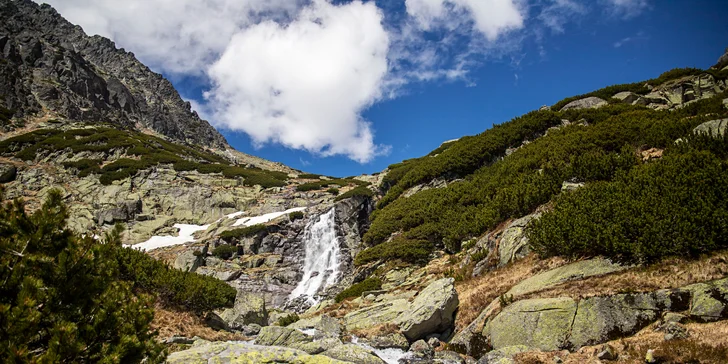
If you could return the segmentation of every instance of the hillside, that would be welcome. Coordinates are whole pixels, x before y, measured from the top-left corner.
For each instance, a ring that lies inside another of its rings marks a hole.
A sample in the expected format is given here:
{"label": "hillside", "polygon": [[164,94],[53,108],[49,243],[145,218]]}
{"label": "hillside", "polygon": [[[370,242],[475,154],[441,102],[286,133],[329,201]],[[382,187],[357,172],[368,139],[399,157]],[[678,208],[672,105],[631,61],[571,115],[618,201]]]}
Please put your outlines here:
{"label": "hillside", "polygon": [[233,150],[212,126],[197,116],[167,81],[103,37],[89,37],[46,5],[39,6],[28,0],[0,0],[0,123],[0,194],[0,261],[0,355],[18,362],[129,362],[424,363],[681,362],[722,363],[728,356],[728,140],[728,52],[711,69],[677,68],[649,80],[610,86],[526,113],[475,135],[447,142],[427,155],[397,163],[378,174],[341,178],[311,174]]}

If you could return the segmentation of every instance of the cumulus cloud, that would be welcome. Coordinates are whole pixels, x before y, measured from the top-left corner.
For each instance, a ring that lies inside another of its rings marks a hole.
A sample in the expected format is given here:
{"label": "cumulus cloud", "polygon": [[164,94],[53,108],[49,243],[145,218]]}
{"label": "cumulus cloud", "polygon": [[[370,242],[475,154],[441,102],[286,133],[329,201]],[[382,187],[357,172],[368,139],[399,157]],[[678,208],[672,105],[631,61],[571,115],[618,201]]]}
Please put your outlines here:
{"label": "cumulus cloud", "polygon": [[234,35],[220,59],[211,66],[208,73],[214,87],[205,95],[215,113],[213,119],[225,128],[243,131],[250,135],[256,144],[275,142],[296,149],[302,149],[325,156],[343,154],[360,162],[370,161],[376,155],[386,152],[388,148],[375,145],[370,123],[360,117],[360,112],[382,97],[383,82],[388,70],[387,55],[390,40],[382,24],[382,14],[373,3],[354,2],[344,5],[336,5],[320,0],[301,11],[297,18],[285,26],[272,21],[265,21]]}
{"label": "cumulus cloud", "polygon": [[428,30],[438,27],[444,27],[452,29],[461,25],[464,19],[471,20],[474,28],[481,33],[489,40],[494,40],[503,33],[509,30],[522,28],[524,21],[523,9],[513,0],[405,0],[407,13],[411,15],[423,29]]}

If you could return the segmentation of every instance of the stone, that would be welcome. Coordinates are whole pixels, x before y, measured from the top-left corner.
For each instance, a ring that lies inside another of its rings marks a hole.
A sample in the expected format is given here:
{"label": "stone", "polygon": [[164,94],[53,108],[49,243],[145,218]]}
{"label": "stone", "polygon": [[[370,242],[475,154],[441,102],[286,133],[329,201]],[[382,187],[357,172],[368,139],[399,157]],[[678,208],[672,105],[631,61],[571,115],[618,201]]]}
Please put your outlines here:
{"label": "stone", "polygon": [[369,345],[374,348],[379,349],[395,348],[403,350],[407,350],[409,346],[409,343],[404,335],[398,332],[384,335],[374,336],[369,339]]}
{"label": "stone", "polygon": [[576,313],[577,305],[573,299],[563,297],[561,298],[549,298],[522,300],[505,307],[499,314],[486,324],[483,335],[490,339],[491,346],[496,350],[510,346],[521,345],[545,351],[559,350],[569,335],[572,321]]}
{"label": "stone", "polygon": [[246,343],[226,342],[206,342],[202,341],[199,345],[196,343],[189,349],[172,353],[166,358],[166,363],[171,364],[197,364],[220,363],[284,363],[307,364],[345,364],[348,362],[338,360],[321,355],[310,355],[303,351],[290,348],[252,345]]}
{"label": "stone", "polygon": [[536,213],[517,219],[510,223],[502,233],[498,246],[499,263],[498,266],[502,267],[508,264],[524,257],[530,252],[528,245],[528,239],[526,236],[524,229],[531,220],[539,218],[541,214],[540,213]]}
{"label": "stone", "polygon": [[256,345],[273,346],[282,346],[291,347],[296,345],[313,341],[312,337],[298,330],[277,326],[265,326],[267,327],[262,327],[255,341]]}
{"label": "stone", "polygon": [[13,181],[16,178],[17,174],[17,169],[13,164],[5,163],[0,163],[0,183],[5,183]]}
{"label": "stone", "polygon": [[690,285],[683,288],[692,294],[690,305],[690,310],[689,314],[691,318],[703,322],[707,322],[716,321],[724,318],[728,318],[728,278],[724,278],[716,281]]}
{"label": "stone", "polygon": [[500,364],[508,364],[515,363],[514,359],[513,359],[516,354],[532,351],[534,350],[527,346],[523,345],[514,345],[495,350],[489,352],[478,360],[478,364],[491,364],[495,363]]}
{"label": "stone", "polygon": [[358,329],[363,329],[392,322],[396,319],[404,312],[409,309],[409,304],[407,300],[403,299],[397,299],[395,300],[373,305],[356,311],[351,312],[344,316],[344,325],[347,331],[352,331]]}
{"label": "stone", "polygon": [[371,351],[363,348],[354,344],[343,344],[325,351],[321,354],[328,357],[346,362],[365,364],[386,364],[384,361]]}
{"label": "stone", "polygon": [[664,340],[666,341],[687,339],[689,337],[689,333],[686,327],[679,323],[673,322],[667,322],[659,327],[659,331],[664,332]]}
{"label": "stone", "polygon": [[415,354],[420,357],[424,357],[428,358],[433,356],[434,352],[432,347],[424,340],[416,340],[410,347],[409,351]]}
{"label": "stone", "polygon": [[603,348],[597,355],[598,360],[602,360],[609,361],[616,360],[617,358],[616,350],[612,346],[607,344]]}
{"label": "stone", "polygon": [[548,288],[565,282],[582,279],[589,277],[607,274],[623,270],[627,268],[603,258],[594,258],[573,263],[545,272],[533,276],[519,283],[506,293],[507,296],[518,296]]}
{"label": "stone", "polygon": [[728,98],[724,99],[722,101],[723,106],[727,109],[728,109]]}
{"label": "stone", "polygon": [[435,349],[439,347],[441,344],[441,342],[438,337],[434,336],[432,336],[427,338],[427,342],[431,347]]}
{"label": "stone", "polygon": [[250,324],[242,327],[241,332],[246,336],[254,336],[259,334],[262,328],[260,325],[256,324]]}
{"label": "stone", "polygon": [[406,336],[408,340],[413,341],[424,337],[432,333],[441,333],[451,328],[454,324],[454,316],[459,304],[457,293],[454,287],[454,278],[443,278],[430,284],[418,294],[408,309],[400,314],[395,321],[402,333]]}
{"label": "stone", "polygon": [[222,317],[232,329],[239,329],[248,324],[257,324],[261,326],[268,326],[268,313],[266,307],[264,298],[259,295],[242,291],[238,291],[233,308],[223,311]]}
{"label": "stone", "polygon": [[613,96],[611,97],[619,100],[623,103],[632,104],[640,98],[641,97],[637,94],[629,91],[625,91],[617,93]]}
{"label": "stone", "polygon": [[580,188],[584,186],[584,183],[578,183],[566,181],[565,180],[562,184],[561,191],[564,192],[568,192],[573,191]]}
{"label": "stone", "polygon": [[192,250],[187,250],[178,255],[174,260],[173,267],[182,271],[195,272],[203,263],[202,255],[199,251],[190,249]]}
{"label": "stone", "polygon": [[728,119],[719,119],[705,122],[696,127],[693,132],[696,134],[706,134],[715,137],[720,137],[725,135],[728,124]]}
{"label": "stone", "polygon": [[383,290],[391,290],[402,285],[407,279],[413,270],[411,267],[402,267],[404,268],[394,269],[390,270],[385,274],[382,286]]}
{"label": "stone", "polygon": [[456,352],[445,350],[435,352],[434,357],[436,363],[441,364],[464,364],[465,360]]}
{"label": "stone", "polygon": [[573,101],[565,105],[560,111],[571,110],[583,109],[588,108],[598,108],[607,105],[607,101],[597,97],[588,97],[581,99]]}
{"label": "stone", "polygon": [[342,330],[342,326],[338,320],[327,315],[322,315],[318,323],[313,327],[316,331],[314,337],[315,339],[332,338],[337,338],[341,336]]}
{"label": "stone", "polygon": [[221,317],[217,314],[213,312],[208,312],[205,316],[204,321],[206,325],[216,330],[229,331],[230,329],[226,321]]}
{"label": "stone", "polygon": [[485,324],[493,315],[496,311],[500,309],[499,300],[495,299],[479,314],[480,315],[462,330],[456,333],[454,337],[448,342],[449,346],[454,348],[458,351],[474,357],[480,357],[490,348],[486,338],[482,334]]}

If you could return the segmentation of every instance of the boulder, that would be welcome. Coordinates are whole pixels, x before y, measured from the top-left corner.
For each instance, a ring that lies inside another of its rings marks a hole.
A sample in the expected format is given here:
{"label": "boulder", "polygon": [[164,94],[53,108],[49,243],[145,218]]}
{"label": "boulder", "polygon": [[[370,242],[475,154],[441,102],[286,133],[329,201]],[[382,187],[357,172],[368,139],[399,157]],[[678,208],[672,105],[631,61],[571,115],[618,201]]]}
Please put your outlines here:
{"label": "boulder", "polygon": [[379,349],[395,348],[403,350],[407,350],[409,346],[409,342],[408,342],[406,337],[399,332],[383,335],[371,337],[369,341],[369,345],[374,348]]}
{"label": "boulder", "polygon": [[607,105],[607,101],[597,97],[591,96],[593,97],[588,97],[581,99],[573,101],[565,105],[560,111],[570,110],[574,109],[597,108]]}
{"label": "boulder", "polygon": [[568,192],[576,190],[584,186],[584,183],[579,182],[579,183],[564,181],[561,188],[561,192]]}
{"label": "boulder", "polygon": [[406,336],[408,340],[413,341],[424,337],[432,333],[440,333],[451,329],[454,323],[455,313],[459,304],[457,293],[454,287],[454,279],[450,278],[443,278],[432,283],[419,293],[408,309],[399,316],[395,321],[402,333]]}
{"label": "boulder", "polygon": [[714,120],[703,123],[696,127],[693,132],[696,134],[707,134],[714,137],[721,137],[725,135],[728,124],[728,119],[721,119],[717,120]]}
{"label": "boulder", "polygon": [[505,295],[517,296],[537,291],[570,281],[583,279],[588,277],[602,275],[619,271],[628,268],[620,265],[603,258],[594,258],[573,263],[545,272],[536,275],[524,280],[513,287]]}
{"label": "boulder", "polygon": [[322,315],[318,323],[314,326],[315,332],[314,338],[318,340],[318,339],[329,338],[339,338],[342,331],[342,327],[338,319],[331,317],[327,315]]}
{"label": "boulder", "polygon": [[722,100],[722,103],[725,108],[728,109],[728,98],[726,98]]}
{"label": "boulder", "polygon": [[265,326],[267,327],[262,327],[255,341],[256,345],[273,346],[279,346],[294,347],[301,344],[314,341],[312,337],[298,330],[277,326]]}
{"label": "boulder", "polygon": [[0,163],[0,183],[5,183],[13,181],[16,177],[17,175],[17,171],[16,167],[12,164]]}
{"label": "boulder", "polygon": [[434,358],[435,358],[434,362],[440,364],[464,364],[467,362],[457,353],[452,351],[444,350],[435,352]]}
{"label": "boulder", "polygon": [[392,322],[400,316],[401,314],[409,309],[409,302],[405,299],[397,299],[391,301],[385,302],[367,307],[356,311],[351,312],[344,316],[344,325],[347,331],[367,328]]}
{"label": "boulder", "polygon": [[528,244],[528,239],[525,234],[524,230],[528,223],[535,218],[540,217],[540,213],[536,213],[518,219],[509,224],[503,232],[498,245],[499,262],[498,266],[501,267],[526,256],[530,251]]}
{"label": "boulder", "polygon": [[490,339],[491,346],[496,350],[515,345],[523,345],[545,351],[554,351],[560,349],[568,337],[571,327],[571,323],[576,313],[577,305],[573,299],[562,297],[558,298],[533,299],[518,301],[503,308],[502,312],[486,324],[483,334]]}
{"label": "boulder", "polygon": [[623,103],[631,104],[638,100],[640,97],[639,95],[633,92],[628,91],[624,91],[618,93],[613,96],[612,97],[619,100]]}
{"label": "boulder", "polygon": [[363,364],[386,364],[384,361],[371,351],[354,344],[343,344],[325,351],[321,354],[328,357],[346,362],[349,362]]}
{"label": "boulder", "polygon": [[414,353],[417,357],[424,358],[429,358],[434,355],[434,351],[432,347],[424,340],[416,340],[410,347],[410,352]]}
{"label": "boulder", "polygon": [[96,214],[96,220],[99,225],[110,224],[121,221],[127,221],[135,219],[136,215],[142,212],[143,205],[141,200],[140,199],[133,201],[126,201],[118,205],[114,208],[99,210]]}
{"label": "boulder", "polygon": [[188,249],[178,255],[175,259],[173,266],[176,270],[177,269],[190,272],[195,272],[204,262],[202,256],[202,252],[194,249]]}
{"label": "boulder", "polygon": [[216,330],[228,331],[230,329],[225,320],[217,314],[213,312],[208,312],[204,319],[205,324],[210,327]]}
{"label": "boulder", "polygon": [[513,357],[517,354],[532,351],[534,350],[524,345],[516,345],[494,350],[489,352],[478,360],[478,364],[491,364],[495,363],[500,364],[508,364],[515,363]]}
{"label": "boulder", "polygon": [[189,349],[171,353],[167,358],[166,363],[171,364],[197,364],[220,363],[285,363],[308,364],[346,364],[346,362],[320,355],[310,355],[303,351],[290,348],[252,345],[246,343],[226,342],[203,342],[196,343]]}
{"label": "boulder", "polygon": [[228,324],[232,329],[237,330],[248,324],[257,324],[261,326],[268,326],[268,314],[266,308],[265,301],[262,296],[242,291],[238,291],[235,301],[234,307],[230,309],[226,309],[221,316]]}
{"label": "boulder", "polygon": [[728,278],[711,282],[701,283],[688,286],[683,288],[692,294],[690,305],[690,318],[704,322],[716,321],[724,318],[728,318]]}

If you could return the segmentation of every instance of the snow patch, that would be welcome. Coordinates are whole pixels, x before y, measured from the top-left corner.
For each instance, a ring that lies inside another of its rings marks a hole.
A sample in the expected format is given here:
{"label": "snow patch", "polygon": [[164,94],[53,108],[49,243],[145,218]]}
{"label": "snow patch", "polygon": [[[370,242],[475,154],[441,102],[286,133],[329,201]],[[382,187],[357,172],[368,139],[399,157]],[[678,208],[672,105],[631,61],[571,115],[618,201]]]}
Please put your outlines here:
{"label": "snow patch", "polygon": [[[293,212],[304,211],[307,207],[299,207],[290,209],[280,212],[275,212],[253,217],[247,217],[239,219],[231,226],[250,226],[265,223],[270,221],[276,218]],[[237,212],[226,216],[231,217],[229,216],[235,217],[239,216],[243,212]]]}
{"label": "snow patch", "polygon": [[143,251],[148,251],[164,247],[179,245],[195,241],[193,234],[199,231],[207,230],[212,224],[204,225],[176,224],[172,226],[179,229],[178,236],[154,236],[144,242],[133,245],[125,245],[128,247]]}

